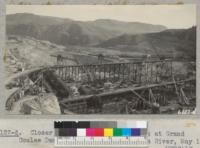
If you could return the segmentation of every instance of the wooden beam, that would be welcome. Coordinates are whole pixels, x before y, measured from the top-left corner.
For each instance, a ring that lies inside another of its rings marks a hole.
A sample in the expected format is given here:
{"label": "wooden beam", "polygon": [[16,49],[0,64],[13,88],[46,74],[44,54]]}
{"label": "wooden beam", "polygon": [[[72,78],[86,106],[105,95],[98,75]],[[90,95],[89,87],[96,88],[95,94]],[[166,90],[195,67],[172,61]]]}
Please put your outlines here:
{"label": "wooden beam", "polygon": [[195,81],[195,79],[186,79],[188,80],[184,80],[175,82],[166,82],[158,84],[144,85],[146,86],[134,87],[124,88],[118,89],[114,91],[102,92],[104,93],[92,95],[80,96],[79,98],[67,99],[66,99],[60,102],[64,103],[67,102],[71,102],[83,100],[86,100],[91,98],[97,96],[97,98],[107,97],[108,96],[124,94],[125,93],[134,91],[139,90],[147,89],[157,87],[168,85],[175,85],[173,84],[177,83],[175,84],[180,83],[192,81]]}

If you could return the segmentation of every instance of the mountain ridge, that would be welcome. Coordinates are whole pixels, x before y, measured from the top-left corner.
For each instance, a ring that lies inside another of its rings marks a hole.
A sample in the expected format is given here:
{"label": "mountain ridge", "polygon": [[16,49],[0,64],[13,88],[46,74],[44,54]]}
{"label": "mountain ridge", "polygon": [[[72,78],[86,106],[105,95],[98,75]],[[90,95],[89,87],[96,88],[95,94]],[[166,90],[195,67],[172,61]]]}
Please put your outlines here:
{"label": "mountain ridge", "polygon": [[153,54],[151,53],[163,55],[167,54],[171,54],[175,56],[186,56],[194,59],[196,56],[196,26],[195,26],[188,29],[170,29],[160,32],[155,33],[151,33],[135,35],[130,35],[124,34],[120,36],[113,38],[96,45],[96,47],[119,50],[122,51],[131,51],[144,53],[149,54]]}
{"label": "mountain ridge", "polygon": [[33,37],[37,39],[47,40],[57,44],[66,45],[94,45],[106,40],[119,36],[126,33],[131,34],[138,34],[154,32],[158,32],[168,29],[164,26],[160,25],[155,25],[137,22],[125,22],[116,20],[102,19],[98,19],[94,21],[78,21],[66,18],[62,18],[47,16],[42,16],[29,13],[19,13],[7,15],[6,20],[7,24],[7,28],[6,30],[8,34],[15,35],[29,36]]}

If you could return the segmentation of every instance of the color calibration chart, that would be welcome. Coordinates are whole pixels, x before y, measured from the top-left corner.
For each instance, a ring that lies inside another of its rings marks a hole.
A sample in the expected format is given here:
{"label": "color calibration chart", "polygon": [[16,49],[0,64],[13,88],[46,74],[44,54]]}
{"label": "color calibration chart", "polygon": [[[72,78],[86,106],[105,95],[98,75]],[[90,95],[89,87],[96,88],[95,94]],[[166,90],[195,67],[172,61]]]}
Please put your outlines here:
{"label": "color calibration chart", "polygon": [[58,147],[113,147],[148,147],[147,140],[147,121],[56,121],[54,122],[55,136],[55,146]]}

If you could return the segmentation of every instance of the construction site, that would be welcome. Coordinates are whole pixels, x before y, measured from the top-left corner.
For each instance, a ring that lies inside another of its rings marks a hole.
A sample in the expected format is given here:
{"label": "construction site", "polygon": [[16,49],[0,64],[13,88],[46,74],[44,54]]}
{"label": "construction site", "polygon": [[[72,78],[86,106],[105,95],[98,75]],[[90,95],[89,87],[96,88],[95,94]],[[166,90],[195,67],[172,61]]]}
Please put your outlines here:
{"label": "construction site", "polygon": [[3,93],[2,101],[5,107],[6,113],[18,115],[39,115],[43,114],[47,115],[94,114],[166,114],[195,114],[196,110],[196,33],[197,29],[196,20],[196,7],[190,6],[184,9],[177,9],[177,13],[171,10],[171,6],[158,6],[148,5],[115,6],[113,5],[106,6],[102,5],[94,5],[98,8],[92,9],[86,5],[78,5],[77,9],[70,5],[61,7],[57,5],[49,7],[48,5],[29,5],[17,8],[8,6],[6,13],[6,46],[3,55],[4,73],[3,73],[5,89]]}
{"label": "construction site", "polygon": [[126,62],[110,62],[101,54],[97,55],[98,59],[98,63],[84,64],[77,63],[70,66],[67,62],[69,59],[60,55],[51,55],[52,59],[54,59],[54,65],[48,66],[43,66],[36,68],[22,71],[13,77],[6,86],[7,89],[17,88],[8,98],[5,105],[8,112],[15,112],[16,110],[22,114],[181,114],[185,110],[192,112],[195,110],[196,102],[196,86],[195,69],[184,73],[176,71],[177,63],[183,63],[191,67],[195,67],[195,63],[187,60],[183,61],[171,59],[158,59],[149,57],[137,59],[126,59]]}

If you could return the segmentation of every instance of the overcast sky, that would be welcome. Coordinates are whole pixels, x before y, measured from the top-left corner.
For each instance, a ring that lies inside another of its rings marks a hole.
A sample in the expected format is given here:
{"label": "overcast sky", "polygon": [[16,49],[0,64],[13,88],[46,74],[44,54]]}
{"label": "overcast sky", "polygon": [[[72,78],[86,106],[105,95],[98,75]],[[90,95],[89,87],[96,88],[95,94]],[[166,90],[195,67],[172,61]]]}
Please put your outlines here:
{"label": "overcast sky", "polygon": [[196,5],[189,4],[191,5],[7,5],[7,14],[24,13],[30,13],[47,16],[52,16],[57,17],[75,19],[73,20],[87,21],[99,19],[113,19],[122,21],[133,22],[142,22],[146,23],[163,25],[169,28],[188,28],[196,24]]}

